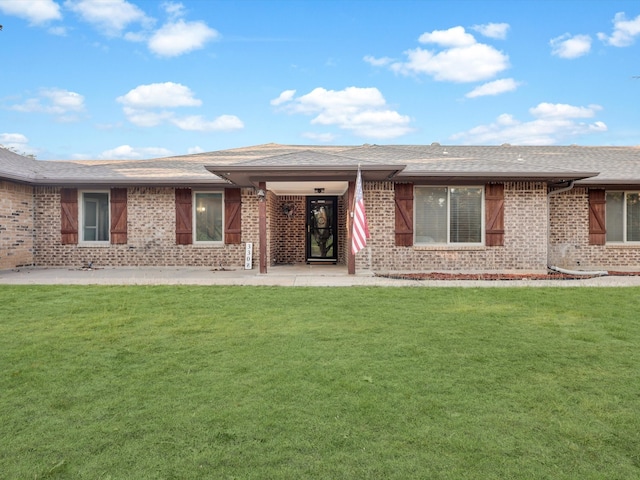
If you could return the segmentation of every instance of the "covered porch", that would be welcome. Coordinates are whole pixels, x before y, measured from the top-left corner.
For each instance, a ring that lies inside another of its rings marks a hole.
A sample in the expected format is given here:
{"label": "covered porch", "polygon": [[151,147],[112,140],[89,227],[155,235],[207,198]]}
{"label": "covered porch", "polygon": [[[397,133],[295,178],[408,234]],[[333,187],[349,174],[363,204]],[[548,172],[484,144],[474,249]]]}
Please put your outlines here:
{"label": "covered porch", "polygon": [[[302,152],[287,160],[272,157],[240,164],[219,166],[206,166],[207,170],[239,187],[253,187],[258,201],[258,218],[259,240],[254,256],[258,256],[260,273],[267,273],[269,266],[316,264],[346,266],[349,274],[356,274],[355,256],[351,251],[351,227],[357,169],[361,169],[363,182],[390,180],[404,165],[386,165],[354,159],[350,163],[340,156],[339,163],[333,156],[314,152]],[[282,163],[291,165],[286,167]]]}

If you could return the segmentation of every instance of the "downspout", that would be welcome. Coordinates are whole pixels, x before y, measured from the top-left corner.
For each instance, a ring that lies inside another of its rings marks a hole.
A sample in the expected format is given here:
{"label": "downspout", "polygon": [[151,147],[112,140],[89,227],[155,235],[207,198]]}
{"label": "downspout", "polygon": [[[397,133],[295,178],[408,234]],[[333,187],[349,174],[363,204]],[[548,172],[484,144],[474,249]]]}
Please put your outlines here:
{"label": "downspout", "polygon": [[550,270],[565,274],[574,275],[597,276],[604,276],[608,275],[608,271],[593,271],[571,270],[565,269],[552,265],[551,264],[551,241],[550,237],[551,231],[551,217],[550,213],[551,211],[550,204],[551,196],[566,192],[574,188],[575,181],[571,180],[568,186],[555,190],[549,190],[547,197],[547,204],[548,226],[547,240],[548,244],[547,251],[547,268]]}

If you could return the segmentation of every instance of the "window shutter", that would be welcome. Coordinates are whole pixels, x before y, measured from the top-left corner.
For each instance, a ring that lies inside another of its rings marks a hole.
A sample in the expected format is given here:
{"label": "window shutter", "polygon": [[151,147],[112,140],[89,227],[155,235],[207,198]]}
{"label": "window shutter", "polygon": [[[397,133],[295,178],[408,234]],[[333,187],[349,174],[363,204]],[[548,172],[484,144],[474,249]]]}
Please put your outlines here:
{"label": "window shutter", "polygon": [[605,207],[606,205],[605,189],[597,189],[593,190],[589,189],[589,245],[605,245],[606,241]]}
{"label": "window shutter", "polygon": [[395,184],[395,242],[396,246],[413,246],[413,183],[406,184]]}
{"label": "window shutter", "polygon": [[62,188],[60,194],[61,192],[61,244],[78,244],[78,189]]}
{"label": "window shutter", "polygon": [[111,222],[110,239],[112,244],[127,244],[127,188],[111,188],[110,197],[111,204],[110,208],[111,218]]}
{"label": "window shutter", "polygon": [[187,245],[192,244],[192,194],[191,189],[185,188],[183,189],[175,189],[176,222],[176,244],[181,245]]}
{"label": "window shutter", "polygon": [[241,188],[230,188],[225,190],[225,244],[241,244]]}
{"label": "window shutter", "polygon": [[504,246],[504,184],[487,184],[485,187],[485,240],[486,246]]}

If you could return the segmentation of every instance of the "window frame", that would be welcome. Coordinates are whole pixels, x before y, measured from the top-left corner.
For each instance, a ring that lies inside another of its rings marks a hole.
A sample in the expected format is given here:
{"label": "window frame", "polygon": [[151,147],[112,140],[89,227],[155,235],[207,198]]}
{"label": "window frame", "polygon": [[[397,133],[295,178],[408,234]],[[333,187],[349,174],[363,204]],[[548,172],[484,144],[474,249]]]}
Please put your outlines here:
{"label": "window frame", "polygon": [[[224,245],[225,241],[225,194],[224,190],[192,190],[192,244],[194,245],[215,246]],[[220,194],[220,202],[221,234],[221,240],[198,240],[197,238],[198,232],[197,213],[197,196],[204,194]]]}
{"label": "window frame", "polygon": [[[613,245],[640,245],[640,240],[627,240],[628,236],[627,207],[627,201],[628,195],[633,194],[640,196],[640,190],[606,190],[605,195],[605,226],[606,244]],[[608,236],[609,232],[609,221],[610,215],[607,207],[609,206],[609,194],[613,194],[615,193],[620,193],[623,195],[622,202],[622,240],[609,240]]]}
{"label": "window frame", "polygon": [[[478,247],[485,246],[486,242],[485,222],[486,218],[485,196],[486,194],[484,185],[414,185],[414,190],[413,195],[414,199],[413,212],[413,242],[415,246],[422,247],[450,247],[454,248],[463,247]],[[480,190],[480,241],[478,242],[451,242],[451,190],[456,188],[465,189],[475,188]],[[447,230],[446,234],[447,242],[426,242],[418,241],[418,230],[419,230],[417,201],[419,189],[424,189],[426,188],[446,188],[447,196],[447,215],[446,222]]]}
{"label": "window frame", "polygon": [[[110,190],[95,190],[78,190],[78,228],[79,232],[78,244],[86,246],[105,246],[110,245],[111,237],[111,194]],[[106,240],[89,240],[85,239],[85,194],[107,194],[107,206],[106,213],[107,217],[106,228]]]}

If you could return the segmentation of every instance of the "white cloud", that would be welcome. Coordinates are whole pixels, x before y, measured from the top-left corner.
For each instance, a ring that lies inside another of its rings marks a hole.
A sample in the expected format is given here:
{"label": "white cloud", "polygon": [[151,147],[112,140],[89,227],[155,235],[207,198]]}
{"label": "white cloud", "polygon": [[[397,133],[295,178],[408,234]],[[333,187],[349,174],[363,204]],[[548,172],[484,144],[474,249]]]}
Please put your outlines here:
{"label": "white cloud", "polygon": [[464,96],[468,98],[474,98],[484,96],[493,96],[508,92],[515,91],[520,84],[510,77],[505,79],[501,79],[486,83],[477,87]]}
{"label": "white cloud", "polygon": [[447,30],[437,30],[430,32],[423,33],[418,40],[421,43],[433,43],[445,47],[463,47],[472,45],[476,43],[475,39],[472,34],[467,33],[463,27],[457,26],[458,27],[453,27]]}
{"label": "white cloud", "polygon": [[394,61],[392,58],[386,57],[376,58],[370,55],[367,55],[362,59],[366,62],[376,67],[381,67],[386,66],[390,64]]}
{"label": "white cloud", "polygon": [[591,118],[595,116],[596,112],[602,109],[602,107],[598,105],[590,105],[587,107],[579,107],[566,104],[555,104],[544,102],[528,110],[534,117],[543,118]]}
{"label": "white cloud", "polygon": [[141,159],[163,157],[172,155],[171,151],[165,148],[157,147],[150,147],[136,148],[129,145],[122,145],[113,149],[105,151],[98,155],[98,159],[126,160],[131,159]]}
{"label": "white cloud", "polygon": [[194,50],[203,48],[206,42],[217,39],[221,36],[217,31],[209,27],[203,22],[198,21],[194,22],[186,22],[181,19],[174,22],[171,22],[164,25],[152,35],[148,42],[148,46],[151,51],[160,56],[172,57],[184,54]]}
{"label": "white cloud", "polygon": [[510,27],[510,25],[506,23],[487,23],[489,24],[475,25],[471,28],[479,33],[484,36],[495,39],[506,39],[507,33]]}
{"label": "white cloud", "polygon": [[211,121],[204,119],[202,116],[196,115],[179,118],[174,118],[170,121],[184,131],[227,131],[238,130],[244,128],[244,124],[237,116],[231,115],[222,115]]}
{"label": "white cloud", "polygon": [[187,153],[190,154],[196,154],[205,152],[205,150],[199,146],[195,146],[187,149]]}
{"label": "white cloud", "polygon": [[636,37],[640,35],[640,14],[634,20],[627,20],[625,13],[621,12],[616,14],[613,20],[614,29],[611,35],[609,36],[603,33],[598,33],[598,38],[606,44],[617,47],[624,47],[632,45],[634,42]]}
{"label": "white cloud", "polygon": [[11,110],[27,113],[44,113],[56,116],[59,121],[74,121],[78,120],[78,114],[84,112],[85,108],[83,96],[75,92],[57,88],[45,88],[40,90],[38,97],[30,98],[21,104],[13,105]]}
{"label": "white cloud", "polygon": [[564,104],[542,103],[528,111],[535,119],[527,122],[521,122],[509,114],[502,114],[492,123],[475,127],[467,131],[454,134],[450,139],[467,144],[497,144],[508,143],[520,145],[556,145],[565,139],[582,135],[599,133],[607,131],[607,125],[600,121],[590,123],[580,122],[575,119],[592,118],[601,107],[594,105],[587,107],[581,107]]}
{"label": "white cloud", "polygon": [[488,45],[476,42],[473,36],[465,32],[464,27],[454,27],[448,30],[425,33],[419,38],[422,43],[434,43],[447,48],[438,52],[431,50],[419,48],[406,51],[405,54],[408,58],[406,62],[395,62],[390,65],[392,71],[405,75],[413,75],[423,74],[431,76],[437,81],[472,82],[486,80],[493,77],[510,66],[508,56]]}
{"label": "white cloud", "polygon": [[174,107],[199,106],[202,104],[201,100],[195,98],[193,92],[187,87],[181,84],[169,82],[159,83],[141,85],[131,90],[126,94],[117,98],[118,102],[130,107],[139,108]]}
{"label": "white cloud", "polygon": [[0,146],[15,152],[15,153],[29,155],[35,155],[38,150],[28,145],[28,139],[25,135],[18,133],[0,133]]}
{"label": "white cloud", "polygon": [[54,0],[0,0],[0,11],[8,15],[13,15],[25,19],[32,25],[39,25],[54,20],[58,20],[62,18],[59,5]]}
{"label": "white cloud", "polygon": [[284,103],[291,101],[295,95],[296,91],[297,90],[286,90],[281,93],[278,98],[271,100],[270,103],[273,106],[278,106]]}
{"label": "white cloud", "polygon": [[141,127],[153,127],[161,124],[173,118],[174,113],[170,111],[157,111],[134,108],[123,106],[123,111],[130,122]]}
{"label": "white cloud", "polygon": [[144,12],[135,5],[124,0],[67,0],[64,5],[77,14],[85,21],[96,26],[100,30],[106,34],[112,36],[117,36],[132,23],[140,23],[147,25],[153,21],[146,16]]}
{"label": "white cloud", "polygon": [[591,49],[591,45],[592,41],[590,35],[578,35],[572,36],[567,33],[565,34],[550,40],[550,44],[552,48],[552,54],[561,58],[570,59],[576,58],[588,54]]}
{"label": "white cloud", "polygon": [[53,35],[59,36],[63,36],[63,37],[67,35],[67,31],[66,27],[60,26],[56,26],[48,29],[47,31]]}
{"label": "white cloud", "polygon": [[170,18],[174,19],[179,18],[183,16],[185,12],[185,8],[183,4],[179,3],[171,2],[168,1],[161,4],[162,7]]}
{"label": "white cloud", "polygon": [[165,123],[170,123],[183,130],[196,131],[230,131],[244,128],[243,122],[237,117],[233,115],[222,115],[213,120],[207,120],[199,115],[177,116],[173,109],[184,107],[200,107],[202,103],[187,86],[171,82],[165,82],[138,86],[116,100],[123,105],[123,111],[129,121],[134,124],[141,127],[153,127]]}
{"label": "white cloud", "polygon": [[24,144],[28,143],[28,139],[25,135],[17,133],[0,133],[0,143],[6,146],[9,144]]}
{"label": "white cloud", "polygon": [[305,95],[295,98],[290,98],[288,102],[281,107],[281,111],[291,114],[315,115],[310,124],[316,125],[333,126],[349,131],[358,136],[385,139],[398,137],[412,131],[409,125],[410,118],[388,108],[385,100],[381,93],[375,88],[367,88],[349,87],[340,91],[317,88]]}

